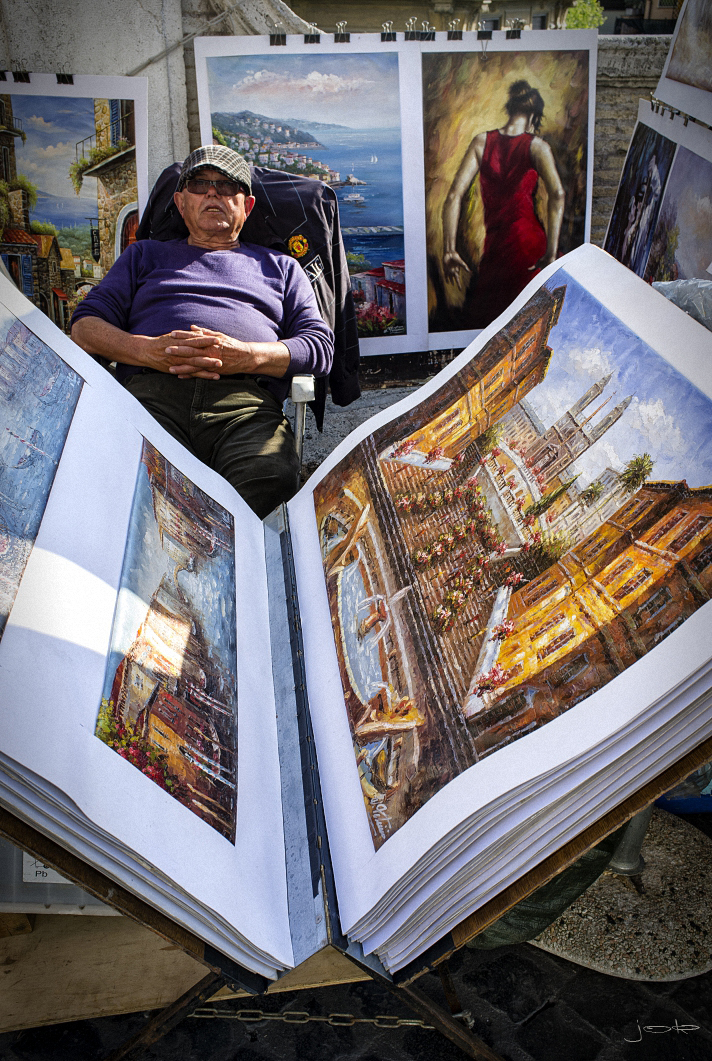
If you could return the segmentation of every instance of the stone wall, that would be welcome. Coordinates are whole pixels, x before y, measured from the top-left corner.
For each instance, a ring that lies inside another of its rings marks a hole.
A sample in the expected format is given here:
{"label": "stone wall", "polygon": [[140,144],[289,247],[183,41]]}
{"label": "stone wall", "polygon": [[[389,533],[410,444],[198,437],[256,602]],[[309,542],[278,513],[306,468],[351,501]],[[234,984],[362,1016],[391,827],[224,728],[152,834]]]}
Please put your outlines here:
{"label": "stone wall", "polygon": [[635,124],[640,98],[650,98],[657,85],[671,40],[669,36],[642,36],[599,36],[594,151],[594,167],[591,242],[602,245],[626,154]]}
{"label": "stone wall", "polygon": [[[148,183],[149,189],[163,168],[175,159],[183,158],[188,150],[185,80],[182,48],[176,47],[183,35],[181,0],[45,0],[33,13],[26,2],[3,3],[0,24],[0,69],[50,73],[61,70],[78,75],[127,75],[147,63],[136,75],[148,79]],[[203,0],[207,18],[211,17],[208,0]],[[11,91],[11,80],[5,90]]]}
{"label": "stone wall", "polygon": [[99,230],[100,238],[100,264],[104,274],[108,271],[115,259],[114,251],[115,245],[117,220],[122,208],[137,201],[137,190],[135,172],[135,159],[132,151],[130,155],[114,164],[110,161],[104,164],[97,181]]}

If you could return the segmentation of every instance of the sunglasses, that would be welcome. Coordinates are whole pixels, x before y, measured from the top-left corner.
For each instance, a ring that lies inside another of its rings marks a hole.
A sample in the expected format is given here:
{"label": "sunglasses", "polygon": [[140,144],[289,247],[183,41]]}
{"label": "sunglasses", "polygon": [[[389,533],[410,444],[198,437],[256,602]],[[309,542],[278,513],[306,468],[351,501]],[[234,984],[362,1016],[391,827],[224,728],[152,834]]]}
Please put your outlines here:
{"label": "sunglasses", "polygon": [[246,187],[238,182],[227,179],[219,179],[215,180],[200,178],[190,178],[185,183],[185,187],[191,194],[202,195],[206,194],[211,186],[214,187],[218,195],[231,197],[236,195],[241,191],[246,195],[250,195]]}

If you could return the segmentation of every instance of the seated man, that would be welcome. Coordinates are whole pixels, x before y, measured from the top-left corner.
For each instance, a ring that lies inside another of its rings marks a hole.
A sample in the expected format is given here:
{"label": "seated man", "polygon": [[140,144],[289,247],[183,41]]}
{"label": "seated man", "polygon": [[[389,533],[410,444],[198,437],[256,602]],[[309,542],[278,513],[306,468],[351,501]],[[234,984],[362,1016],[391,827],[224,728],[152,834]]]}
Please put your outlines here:
{"label": "seated man", "polygon": [[148,240],[131,244],[101,281],[79,305],[72,319],[72,339],[87,351],[117,363],[117,376],[172,436],[227,479],[261,518],[297,491],[299,470],[292,431],[281,410],[293,374],[327,375],[333,355],[333,335],[320,316],[308,277],[291,257],[239,241],[240,230],[253,205],[249,164],[238,154],[225,147],[209,145],[190,153],[182,168],[175,201],[189,231],[187,240],[163,242]]}

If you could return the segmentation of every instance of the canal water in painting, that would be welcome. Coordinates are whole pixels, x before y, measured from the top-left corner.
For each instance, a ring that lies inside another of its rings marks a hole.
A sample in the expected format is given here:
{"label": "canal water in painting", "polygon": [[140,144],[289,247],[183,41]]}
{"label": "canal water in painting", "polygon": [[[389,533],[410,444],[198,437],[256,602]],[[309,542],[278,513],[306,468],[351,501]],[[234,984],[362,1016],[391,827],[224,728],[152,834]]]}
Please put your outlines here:
{"label": "canal water in painting", "polygon": [[4,630],[24,571],[38,532],[82,387],[84,381],[58,355],[4,307],[0,305],[0,415],[3,424],[0,436],[0,637]]}

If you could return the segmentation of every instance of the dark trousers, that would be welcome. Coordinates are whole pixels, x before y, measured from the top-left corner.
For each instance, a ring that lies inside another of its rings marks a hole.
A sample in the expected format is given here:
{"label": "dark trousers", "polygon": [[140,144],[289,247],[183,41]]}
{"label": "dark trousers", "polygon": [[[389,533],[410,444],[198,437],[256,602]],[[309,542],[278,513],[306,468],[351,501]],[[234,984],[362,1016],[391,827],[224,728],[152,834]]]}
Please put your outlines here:
{"label": "dark trousers", "polygon": [[127,378],[125,386],[169,433],[198,458],[225,478],[261,519],[297,492],[299,478],[299,467],[292,430],[277,399],[267,390],[251,379],[227,377],[217,381],[199,379],[185,380],[165,373],[140,373]]}

